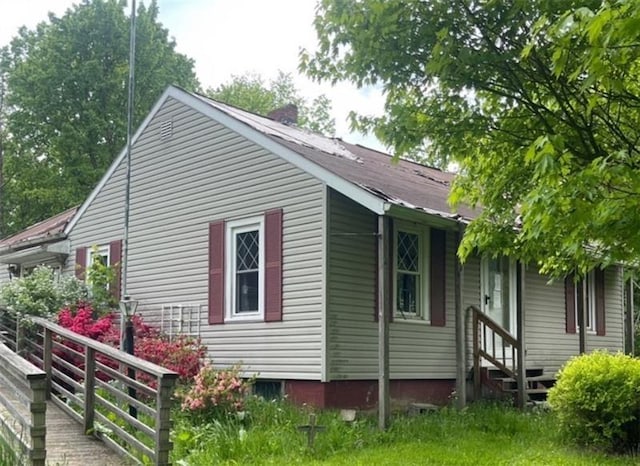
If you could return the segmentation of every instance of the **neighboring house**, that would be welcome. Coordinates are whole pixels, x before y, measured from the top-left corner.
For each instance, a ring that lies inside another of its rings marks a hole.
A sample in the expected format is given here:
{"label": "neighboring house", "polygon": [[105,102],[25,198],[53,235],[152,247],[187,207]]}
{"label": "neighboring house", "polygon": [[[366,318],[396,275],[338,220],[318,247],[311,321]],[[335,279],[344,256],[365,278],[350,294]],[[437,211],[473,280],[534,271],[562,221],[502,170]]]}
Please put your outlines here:
{"label": "neighboring house", "polygon": [[[133,138],[127,292],[137,302],[146,322],[199,334],[214,365],[223,366],[241,362],[246,374],[256,374],[260,383],[272,383],[296,401],[336,407],[373,406],[377,402],[379,367],[378,312],[385,308],[390,316],[389,360],[392,398],[399,400],[445,402],[473,365],[469,305],[480,308],[513,335],[524,333],[527,366],[553,373],[570,357],[578,353],[581,336],[586,350],[597,348],[624,349],[622,271],[616,267],[594,271],[583,284],[551,282],[533,267],[525,268],[522,295],[518,296],[517,265],[508,259],[484,260],[472,257],[462,268],[456,262],[457,239],[474,213],[466,208],[452,214],[446,201],[453,175],[407,161],[393,162],[391,156],[257,116],[171,86],[160,98]],[[117,264],[123,237],[126,159],[123,151],[64,230],[71,251],[64,272],[81,276],[90,259],[87,249],[96,244],[106,262]],[[486,343],[505,360],[514,358],[511,350],[490,339]],[[586,321],[577,333],[576,309],[585,309]],[[378,257],[378,237],[383,239],[387,260]],[[462,345],[455,342],[461,331],[467,332]],[[390,299],[377,300],[380,287]],[[525,317],[517,323],[517,311]],[[455,356],[462,354],[462,367]]]}
{"label": "neighboring house", "polygon": [[0,266],[0,286],[14,277],[18,277],[30,272],[37,265],[46,264],[58,271],[63,268],[70,253],[70,243],[65,232],[66,227],[79,208],[74,207],[53,217],[49,218],[13,235],[0,240],[0,264],[4,264],[4,267]]}

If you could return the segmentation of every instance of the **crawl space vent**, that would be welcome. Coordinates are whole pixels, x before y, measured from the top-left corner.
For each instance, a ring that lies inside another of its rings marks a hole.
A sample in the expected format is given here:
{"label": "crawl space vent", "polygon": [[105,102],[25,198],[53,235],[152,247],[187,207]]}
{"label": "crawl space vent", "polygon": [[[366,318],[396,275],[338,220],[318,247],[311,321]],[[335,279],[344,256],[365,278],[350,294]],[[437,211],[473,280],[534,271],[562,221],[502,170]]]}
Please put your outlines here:
{"label": "crawl space vent", "polygon": [[160,132],[161,140],[165,140],[170,139],[173,133],[173,125],[172,120],[166,120],[161,123]]}

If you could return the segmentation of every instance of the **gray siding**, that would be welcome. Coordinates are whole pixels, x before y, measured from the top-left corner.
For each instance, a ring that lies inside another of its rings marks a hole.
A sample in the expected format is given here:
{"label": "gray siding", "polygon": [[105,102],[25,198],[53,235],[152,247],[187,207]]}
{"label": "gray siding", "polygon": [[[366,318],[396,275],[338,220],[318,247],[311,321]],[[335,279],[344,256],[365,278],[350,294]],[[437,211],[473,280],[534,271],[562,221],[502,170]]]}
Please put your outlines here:
{"label": "gray siding", "polygon": [[[525,312],[527,363],[528,367],[542,367],[548,372],[555,372],[571,357],[579,353],[579,334],[566,334],[565,329],[565,294],[563,282],[557,280],[550,283],[548,277],[542,276],[532,267],[527,273],[527,279],[525,291]],[[623,291],[621,270],[615,267],[607,269],[605,277],[605,304],[606,334],[600,337],[594,333],[587,333],[587,351],[604,348],[614,351],[623,350]]]}
{"label": "gray siding", "polygon": [[[323,252],[323,185],[312,177],[232,131],[190,108],[170,99],[164,104],[137,141],[133,150],[130,230],[129,245],[130,253],[128,293],[140,302],[140,311],[148,322],[160,324],[162,305],[192,305],[200,308],[200,334],[214,364],[225,365],[241,362],[248,373],[258,373],[265,378],[320,379],[322,366]],[[213,326],[208,324],[208,226],[211,221],[255,216],[274,208],[283,208],[283,321],[271,323],[229,323]],[[74,228],[71,235],[72,248],[111,241],[122,237],[124,186],[124,164],[117,169]],[[167,120],[173,120],[173,136],[164,142],[160,138],[160,124]],[[71,273],[74,259],[72,254],[66,269]]]}
{"label": "gray siding", "polygon": [[[329,203],[328,336],[328,366],[330,379],[369,379],[377,377],[377,324],[374,319],[376,262],[375,249],[376,216],[339,194],[330,190]],[[445,327],[434,327],[422,322],[412,322],[395,319],[390,326],[390,376],[397,379],[420,378],[449,379],[455,377],[455,338],[453,268],[454,253],[453,234],[447,234],[447,311]]]}
{"label": "gray siding", "polygon": [[[328,365],[330,379],[371,379],[377,377],[377,324],[374,320],[375,255],[376,216],[343,196],[331,191],[329,199],[328,340]],[[454,235],[450,231],[447,236],[447,306],[446,327],[432,327],[424,323],[395,320],[390,325],[390,374],[392,378],[443,379],[455,378],[455,364],[454,267],[455,254]],[[565,334],[564,285],[560,282],[550,283],[532,267],[526,273],[525,296],[525,323],[528,367],[541,367],[548,372],[555,372],[569,358],[578,353],[578,335]],[[587,335],[588,349],[605,348],[616,351],[623,348],[622,321],[623,305],[620,269],[612,268],[606,272],[606,336]],[[479,257],[470,257],[463,267],[462,310],[472,305],[480,308],[481,298],[480,280],[481,264]],[[472,368],[472,334],[470,314],[467,318],[467,367]]]}

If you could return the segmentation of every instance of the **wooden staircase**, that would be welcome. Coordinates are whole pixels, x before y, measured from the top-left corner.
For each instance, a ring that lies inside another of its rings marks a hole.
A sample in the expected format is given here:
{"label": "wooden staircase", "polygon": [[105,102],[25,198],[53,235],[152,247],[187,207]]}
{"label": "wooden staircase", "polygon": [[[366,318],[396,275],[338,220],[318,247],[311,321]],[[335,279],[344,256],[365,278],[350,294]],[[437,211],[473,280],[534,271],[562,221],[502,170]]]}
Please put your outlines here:
{"label": "wooden staircase", "polygon": [[[548,390],[553,387],[556,381],[555,375],[551,374],[545,374],[543,368],[527,368],[525,377],[526,383],[525,392],[527,396],[527,402],[535,404],[545,402],[547,398]],[[502,370],[494,368],[486,368],[482,375],[483,385],[496,396],[503,397],[511,397],[516,398],[518,393],[517,380],[504,373]]]}
{"label": "wooden staircase", "polygon": [[523,408],[528,404],[546,401],[548,391],[555,383],[555,376],[544,373],[542,368],[526,368],[525,353],[522,342],[474,306],[469,306],[466,312],[471,312],[473,339],[473,373],[474,399],[478,400],[484,395],[494,396],[507,395],[511,396],[519,407]]}

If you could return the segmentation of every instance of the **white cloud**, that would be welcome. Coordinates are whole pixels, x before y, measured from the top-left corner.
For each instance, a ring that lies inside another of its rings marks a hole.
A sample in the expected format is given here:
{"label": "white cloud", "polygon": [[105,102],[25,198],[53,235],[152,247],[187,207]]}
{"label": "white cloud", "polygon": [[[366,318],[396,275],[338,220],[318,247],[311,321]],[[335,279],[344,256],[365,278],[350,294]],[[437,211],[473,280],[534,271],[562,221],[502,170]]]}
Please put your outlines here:
{"label": "white cloud", "polygon": [[[204,88],[216,86],[230,79],[231,75],[239,75],[252,71],[262,74],[267,79],[274,78],[279,70],[297,74],[298,55],[301,48],[314,49],[316,41],[315,32],[312,25],[316,0],[158,0],[159,18],[176,42],[177,50],[195,60],[197,75]],[[324,92],[333,102],[333,113],[336,123],[337,135],[347,140],[382,149],[380,143],[372,137],[350,133],[346,119],[349,111],[354,110],[364,114],[382,114],[384,101],[378,89],[359,90],[350,84],[342,83],[335,86],[328,84],[318,84],[300,76],[295,79],[303,94],[310,99]],[[0,0],[0,45],[7,44],[23,24],[32,29],[37,23],[47,20],[49,10],[60,16],[76,2],[72,0]]]}

